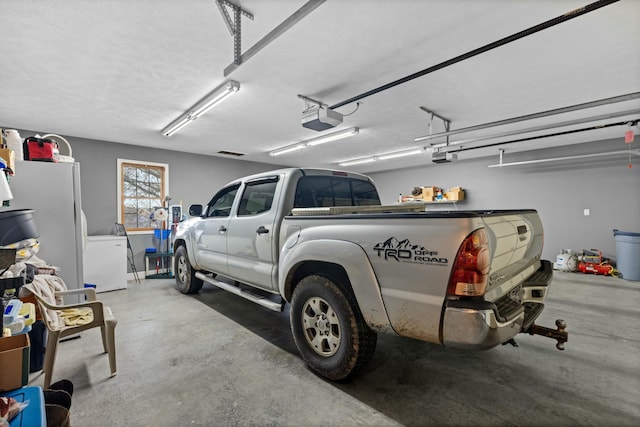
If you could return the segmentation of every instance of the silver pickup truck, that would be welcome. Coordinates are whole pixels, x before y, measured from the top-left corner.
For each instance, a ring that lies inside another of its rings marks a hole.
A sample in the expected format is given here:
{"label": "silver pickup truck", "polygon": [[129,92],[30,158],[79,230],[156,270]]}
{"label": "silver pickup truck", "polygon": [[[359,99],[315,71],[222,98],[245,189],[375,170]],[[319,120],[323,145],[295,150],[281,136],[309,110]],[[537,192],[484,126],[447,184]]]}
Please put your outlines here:
{"label": "silver pickup truck", "polygon": [[289,303],[291,330],[300,353],[312,370],[331,380],[345,379],[363,367],[373,355],[378,333],[395,334],[459,349],[484,350],[505,343],[515,344],[514,336],[522,332],[544,335],[555,339],[560,350],[567,339],[566,324],[559,319],[554,330],[533,324],[541,313],[552,276],[551,262],[540,259],[543,243],[543,229],[536,210],[468,211],[425,211],[425,204],[413,203],[382,206],[373,180],[361,174],[331,170],[290,168],[254,175],[233,181],[216,193],[206,207],[195,205],[190,207],[191,218],[179,224],[174,240],[175,274],[178,289],[185,294],[198,292],[206,282],[279,312]]}

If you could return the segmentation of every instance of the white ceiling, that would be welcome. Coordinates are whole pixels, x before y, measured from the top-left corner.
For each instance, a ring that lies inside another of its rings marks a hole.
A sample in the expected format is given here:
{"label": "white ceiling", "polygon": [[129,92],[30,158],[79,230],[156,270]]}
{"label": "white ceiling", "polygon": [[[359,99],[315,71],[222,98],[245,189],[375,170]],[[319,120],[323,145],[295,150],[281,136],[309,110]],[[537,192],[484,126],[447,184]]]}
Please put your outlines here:
{"label": "white ceiling", "polygon": [[[240,91],[168,139],[160,131],[225,79],[224,69],[233,63],[233,40],[214,0],[1,0],[0,126],[211,155],[221,150],[245,153],[240,159],[284,165],[338,168],[339,161],[416,147],[430,146],[428,142],[415,143],[414,138],[429,134],[429,115],[418,108],[422,106],[451,120],[451,130],[640,91],[640,0],[623,0],[506,45],[362,99],[359,109],[334,130],[358,126],[360,135],[273,158],[267,151],[321,135],[301,126],[301,114],[305,106],[299,94],[333,105],[563,14],[596,0],[428,0],[328,0],[226,77],[240,82]],[[242,19],[242,52],[250,47],[305,4],[307,0],[235,0],[256,19]],[[563,121],[640,108],[640,98],[628,101],[453,137],[451,141]],[[622,150],[625,126],[501,146],[507,153],[619,137]],[[428,153],[402,160],[374,162],[348,169],[370,172],[431,163]],[[498,147],[460,152],[459,159],[498,154]],[[640,114],[595,122],[601,124],[640,118]],[[357,109],[354,102],[336,110],[346,115]],[[443,122],[434,119],[432,133],[444,131]],[[482,141],[487,144],[523,137],[519,136]],[[594,123],[553,130],[581,128]]]}

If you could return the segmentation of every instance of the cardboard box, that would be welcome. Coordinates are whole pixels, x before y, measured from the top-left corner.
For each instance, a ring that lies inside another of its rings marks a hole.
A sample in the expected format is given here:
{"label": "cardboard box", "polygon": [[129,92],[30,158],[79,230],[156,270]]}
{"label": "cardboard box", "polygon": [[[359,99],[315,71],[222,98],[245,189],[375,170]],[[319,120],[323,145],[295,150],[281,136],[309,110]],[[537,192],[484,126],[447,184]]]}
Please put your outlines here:
{"label": "cardboard box", "polygon": [[448,189],[450,190],[446,192],[446,196],[447,200],[454,201],[460,201],[464,200],[464,196],[465,196],[464,190],[458,187],[459,188]]}
{"label": "cardboard box", "polygon": [[4,148],[0,148],[0,157],[4,159],[6,161],[7,165],[7,167],[12,170],[11,171],[15,172],[15,152],[12,150]]}
{"label": "cardboard box", "polygon": [[413,193],[412,191],[412,196],[417,200],[429,201],[433,201],[435,197],[438,187],[434,186],[430,186],[428,187],[415,187]]}
{"label": "cardboard box", "polygon": [[7,391],[16,389],[24,386],[28,383],[29,375],[30,351],[30,344],[28,334],[20,334],[13,336],[0,338],[0,391]]}

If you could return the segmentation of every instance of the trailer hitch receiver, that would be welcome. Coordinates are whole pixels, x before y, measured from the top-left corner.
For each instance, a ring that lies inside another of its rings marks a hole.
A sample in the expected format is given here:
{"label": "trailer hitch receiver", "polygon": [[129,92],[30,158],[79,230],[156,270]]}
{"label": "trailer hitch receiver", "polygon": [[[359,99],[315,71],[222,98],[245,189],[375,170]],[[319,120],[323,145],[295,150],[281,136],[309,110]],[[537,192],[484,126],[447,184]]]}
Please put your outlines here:
{"label": "trailer hitch receiver", "polygon": [[555,322],[557,329],[548,328],[534,324],[533,323],[527,332],[531,335],[540,335],[548,337],[557,340],[556,348],[559,350],[564,350],[564,345],[568,340],[568,332],[566,332],[567,323],[563,319],[559,319]]}

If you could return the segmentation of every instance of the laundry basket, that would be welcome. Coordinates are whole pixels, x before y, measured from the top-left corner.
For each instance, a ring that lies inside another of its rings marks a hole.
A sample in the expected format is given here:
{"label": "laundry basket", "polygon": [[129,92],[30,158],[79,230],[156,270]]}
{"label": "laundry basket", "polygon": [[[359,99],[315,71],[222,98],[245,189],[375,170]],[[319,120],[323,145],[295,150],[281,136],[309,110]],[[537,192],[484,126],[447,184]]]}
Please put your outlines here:
{"label": "laundry basket", "polygon": [[76,162],[72,155],[72,150],[71,146],[67,140],[63,137],[59,135],[55,134],[46,134],[41,138],[56,138],[54,139],[63,143],[61,145],[58,141],[59,157],[59,162],[72,163]]}

